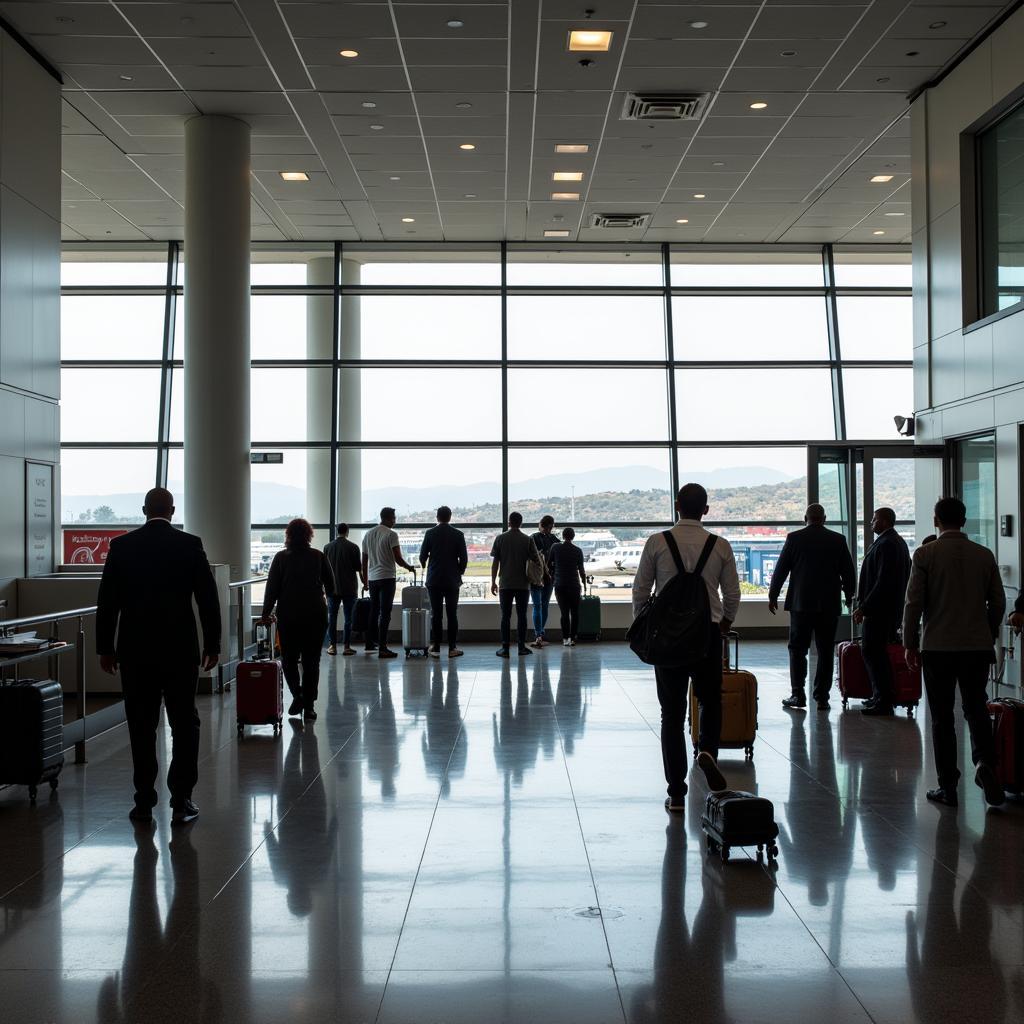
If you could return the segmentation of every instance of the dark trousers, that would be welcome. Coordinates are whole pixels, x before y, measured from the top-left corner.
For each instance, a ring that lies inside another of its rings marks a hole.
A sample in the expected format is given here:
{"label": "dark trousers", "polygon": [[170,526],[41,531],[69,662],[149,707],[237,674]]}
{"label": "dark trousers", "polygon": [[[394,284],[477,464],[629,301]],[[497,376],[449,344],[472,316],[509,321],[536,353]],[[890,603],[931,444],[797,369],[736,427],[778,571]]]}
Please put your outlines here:
{"label": "dark trousers", "polygon": [[353,614],[356,601],[356,594],[349,596],[328,596],[328,618],[327,637],[330,645],[335,647],[337,639],[337,623],[339,610],[343,610],[343,645],[346,649],[350,646],[352,630]]}
{"label": "dark trousers", "polygon": [[576,639],[578,631],[579,615],[581,600],[581,589],[570,587],[557,587],[554,592],[559,609],[561,630],[563,639]]}
{"label": "dark trousers", "polygon": [[688,768],[688,743],[686,733],[689,681],[693,682],[699,709],[699,729],[698,748],[717,758],[722,722],[722,699],[723,641],[717,624],[713,624],[706,655],[700,662],[688,667],[655,667],[658,697],[661,707],[661,739],[664,769],[669,796],[673,801],[682,799],[687,792],[686,776]]}
{"label": "dark trousers", "polygon": [[939,787],[954,790],[960,777],[954,716],[956,690],[959,685],[964,716],[969,731],[973,763],[995,766],[995,751],[991,720],[988,713],[986,688],[992,655],[987,651],[934,652],[924,651],[922,657],[924,678],[931,720],[934,751]]}
{"label": "dark trousers", "polygon": [[161,702],[163,702],[172,734],[172,755],[167,777],[172,806],[178,806],[190,798],[198,776],[200,721],[195,704],[198,676],[198,666],[190,664],[168,664],[155,659],[152,663],[122,663],[120,667],[123,696],[134,769],[135,803],[141,807],[153,807],[157,804],[156,781],[159,770],[156,751]]}
{"label": "dark trousers", "polygon": [[866,669],[872,689],[872,697],[881,705],[891,706],[893,702],[893,684],[891,666],[887,650],[888,644],[896,642],[898,635],[898,622],[867,616],[863,622],[862,651]]}
{"label": "dark trousers", "polygon": [[457,610],[460,590],[460,586],[428,586],[428,592],[431,604],[431,642],[433,647],[440,647],[443,631],[442,610],[447,609],[448,640],[449,649],[457,647],[458,625]]}
{"label": "dark trousers", "polygon": [[835,614],[818,612],[790,612],[789,641],[788,645],[791,687],[794,694],[805,693],[808,668],[808,653],[812,639],[815,645],[817,660],[813,689],[813,695],[816,701],[827,701],[831,688],[834,664],[834,646],[838,618]]}
{"label": "dark trousers", "polygon": [[366,644],[377,644],[382,648],[386,647],[396,589],[396,579],[391,579],[369,581],[370,610],[369,617],[369,624],[366,635]]}
{"label": "dark trousers", "polygon": [[[292,696],[301,699],[305,710],[312,710],[318,695],[319,672],[322,641],[326,626],[326,617],[322,614],[313,620],[279,620],[278,626],[281,649],[281,660],[286,683]],[[300,661],[302,670],[300,680]]]}
{"label": "dark trousers", "polygon": [[517,637],[518,643],[521,647],[526,644],[527,628],[527,611],[531,592],[527,589],[518,590],[506,589],[499,589],[499,598],[501,613],[500,625],[502,647],[510,647],[511,617],[514,602],[517,614]]}

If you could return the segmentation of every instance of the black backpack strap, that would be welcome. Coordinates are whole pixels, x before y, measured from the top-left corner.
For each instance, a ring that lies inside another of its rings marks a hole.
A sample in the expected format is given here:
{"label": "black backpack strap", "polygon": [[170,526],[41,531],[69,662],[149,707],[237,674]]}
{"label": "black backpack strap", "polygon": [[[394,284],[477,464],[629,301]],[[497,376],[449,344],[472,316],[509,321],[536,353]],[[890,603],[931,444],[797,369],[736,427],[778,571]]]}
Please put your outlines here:
{"label": "black backpack strap", "polygon": [[678,575],[685,575],[686,571],[676,542],[671,530],[665,530],[662,534],[675,565]]}
{"label": "black backpack strap", "polygon": [[694,570],[694,575],[701,575],[718,540],[717,535],[709,535]]}

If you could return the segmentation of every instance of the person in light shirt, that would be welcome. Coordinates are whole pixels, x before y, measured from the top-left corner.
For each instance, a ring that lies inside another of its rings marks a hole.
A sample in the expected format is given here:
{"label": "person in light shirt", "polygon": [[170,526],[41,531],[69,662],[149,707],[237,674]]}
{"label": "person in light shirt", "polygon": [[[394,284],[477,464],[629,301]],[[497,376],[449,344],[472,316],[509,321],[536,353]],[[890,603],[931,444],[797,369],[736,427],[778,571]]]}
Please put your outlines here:
{"label": "person in light shirt", "polygon": [[[688,766],[686,728],[688,686],[692,677],[700,711],[698,749],[717,759],[722,720],[721,694],[723,661],[722,635],[728,633],[736,616],[740,601],[740,585],[733,551],[728,541],[720,537],[711,551],[702,574],[707,587],[712,621],[718,628],[711,631],[707,653],[702,661],[686,668],[655,666],[657,690],[662,712],[661,740],[665,775],[668,788],[667,810],[682,812],[687,791],[686,777]],[[708,494],[703,486],[689,482],[679,490],[675,505],[679,520],[671,530],[686,570],[693,571],[711,534],[701,526],[701,520],[708,511]],[[659,533],[648,538],[642,554],[633,587],[633,614],[637,614],[654,589],[660,591],[678,571],[663,535]]]}

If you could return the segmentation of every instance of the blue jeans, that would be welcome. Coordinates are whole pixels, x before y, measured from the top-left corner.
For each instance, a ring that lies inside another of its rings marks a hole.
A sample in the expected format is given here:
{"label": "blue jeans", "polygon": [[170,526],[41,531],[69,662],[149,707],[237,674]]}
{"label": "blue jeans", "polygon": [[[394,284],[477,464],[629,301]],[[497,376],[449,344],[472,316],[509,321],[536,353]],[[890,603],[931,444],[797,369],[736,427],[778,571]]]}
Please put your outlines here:
{"label": "blue jeans", "polygon": [[533,610],[533,624],[535,636],[540,637],[544,636],[550,601],[553,589],[553,585],[549,583],[543,586],[531,586],[531,594]]}
{"label": "blue jeans", "polygon": [[353,615],[357,595],[346,597],[335,596],[328,596],[328,616],[327,639],[330,646],[335,646],[337,637],[337,622],[339,610],[343,610],[343,646],[346,648],[350,647],[352,629]]}

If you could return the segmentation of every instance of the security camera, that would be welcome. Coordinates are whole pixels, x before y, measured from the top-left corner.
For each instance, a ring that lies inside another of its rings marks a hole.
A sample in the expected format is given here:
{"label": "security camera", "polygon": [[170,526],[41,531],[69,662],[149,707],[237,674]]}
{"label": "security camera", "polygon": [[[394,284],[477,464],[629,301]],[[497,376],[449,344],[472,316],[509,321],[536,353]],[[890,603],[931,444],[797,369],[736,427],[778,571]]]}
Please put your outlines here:
{"label": "security camera", "polygon": [[913,437],[915,432],[915,419],[913,416],[907,417],[899,415],[894,416],[894,422],[898,433],[903,436],[909,437]]}

